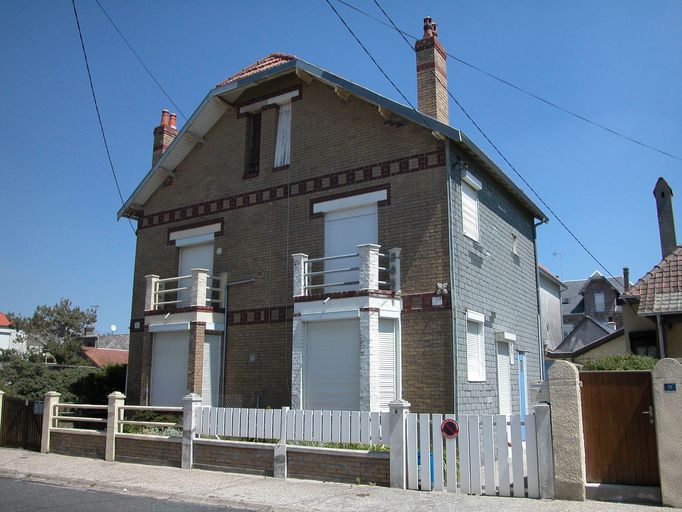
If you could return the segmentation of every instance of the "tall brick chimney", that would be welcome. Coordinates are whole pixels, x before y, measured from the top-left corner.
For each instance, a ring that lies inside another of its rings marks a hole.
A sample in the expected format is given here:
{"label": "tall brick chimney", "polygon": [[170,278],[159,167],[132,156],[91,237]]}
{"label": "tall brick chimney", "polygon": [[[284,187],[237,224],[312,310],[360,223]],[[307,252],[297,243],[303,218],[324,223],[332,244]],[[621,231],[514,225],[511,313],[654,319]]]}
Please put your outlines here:
{"label": "tall brick chimney", "polygon": [[424,37],[415,43],[417,71],[417,84],[418,106],[419,111],[449,125],[446,63],[447,55],[437,36],[437,25],[433,22],[432,18],[427,16],[424,20]]}
{"label": "tall brick chimney", "polygon": [[156,164],[176,136],[178,132],[176,125],[176,114],[164,109],[161,116],[161,124],[155,128],[153,134],[154,138],[152,162],[152,167]]}
{"label": "tall brick chimney", "polygon": [[663,258],[672,253],[677,246],[673,212],[672,199],[673,194],[672,190],[664,178],[660,176],[653,191],[656,201],[660,238],[662,257]]}

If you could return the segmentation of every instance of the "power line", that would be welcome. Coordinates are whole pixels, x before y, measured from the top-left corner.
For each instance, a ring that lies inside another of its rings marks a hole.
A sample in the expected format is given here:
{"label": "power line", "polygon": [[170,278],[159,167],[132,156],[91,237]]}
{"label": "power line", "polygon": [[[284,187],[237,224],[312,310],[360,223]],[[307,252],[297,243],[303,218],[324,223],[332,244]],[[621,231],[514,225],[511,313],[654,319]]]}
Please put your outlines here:
{"label": "power line", "polygon": [[[112,174],[120,200],[122,205],[125,206],[125,202],[123,198],[117,176],[114,167],[107,140],[96,96],[91,73],[83,36],[80,24],[77,10],[75,0],[72,0],[72,4],[78,31],[81,45],[93,100],[96,111],[101,133]],[[134,234],[138,235],[130,219],[127,220]]]}
{"label": "power line", "polygon": [[[661,149],[625,134],[621,132],[573,111],[509,81],[484,69],[454,55],[446,51],[447,55],[456,61],[480,73],[539,101],[553,108],[611,134],[676,160],[682,161],[682,157]],[[389,24],[367,12],[351,4],[344,0],[336,0],[336,1],[357,12],[399,33],[403,38],[408,37],[415,41],[420,39],[399,28],[392,22]]]}
{"label": "power line", "polygon": [[[451,92],[438,76],[434,68],[433,73],[435,78],[446,90],[448,94],[478,131],[495,150],[498,154],[533,193],[543,205],[578,244],[609,276],[618,282],[618,281],[604,265],[585,245],[532,186],[503,153]],[[392,19],[379,3],[378,0],[373,0],[376,5],[393,26],[394,26],[410,49],[416,53],[416,49],[412,45],[395,25]]]}
{"label": "power line", "polygon": [[116,31],[145,70],[147,73],[156,84],[165,96],[175,108],[178,113],[187,121],[187,118],[179,107],[166,91],[139,55],[132,46],[128,40],[120,30],[113,20],[109,15],[100,2],[100,0],[95,0],[97,4]]}

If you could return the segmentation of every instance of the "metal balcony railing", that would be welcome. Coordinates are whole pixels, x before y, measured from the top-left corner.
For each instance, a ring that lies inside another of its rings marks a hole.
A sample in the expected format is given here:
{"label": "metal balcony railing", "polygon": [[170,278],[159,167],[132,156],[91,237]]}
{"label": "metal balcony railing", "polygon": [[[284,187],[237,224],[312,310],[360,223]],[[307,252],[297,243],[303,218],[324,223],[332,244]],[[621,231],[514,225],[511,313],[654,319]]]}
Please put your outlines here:
{"label": "metal balcony railing", "polygon": [[150,311],[181,308],[186,307],[197,307],[218,306],[222,304],[224,291],[224,284],[227,280],[227,273],[222,274],[218,277],[210,276],[207,269],[191,269],[190,275],[161,278],[154,274],[145,276],[146,280],[145,311]]}

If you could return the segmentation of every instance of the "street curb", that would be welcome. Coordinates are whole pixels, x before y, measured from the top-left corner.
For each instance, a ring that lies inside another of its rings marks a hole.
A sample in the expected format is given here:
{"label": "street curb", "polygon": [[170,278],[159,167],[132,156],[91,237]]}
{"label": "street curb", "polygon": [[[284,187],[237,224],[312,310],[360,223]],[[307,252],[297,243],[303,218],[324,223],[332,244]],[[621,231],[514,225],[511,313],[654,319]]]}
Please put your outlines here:
{"label": "street curb", "polygon": [[61,485],[80,489],[114,493],[124,495],[145,497],[154,499],[181,502],[188,502],[205,505],[231,507],[264,512],[290,512],[294,510],[301,510],[300,507],[295,508],[280,506],[275,507],[268,505],[253,503],[237,500],[232,500],[214,496],[200,496],[189,494],[170,493],[161,491],[153,491],[137,485],[133,486],[111,483],[102,483],[84,479],[61,477],[53,475],[10,470],[0,468],[0,477],[8,478],[36,483],[54,485]]}

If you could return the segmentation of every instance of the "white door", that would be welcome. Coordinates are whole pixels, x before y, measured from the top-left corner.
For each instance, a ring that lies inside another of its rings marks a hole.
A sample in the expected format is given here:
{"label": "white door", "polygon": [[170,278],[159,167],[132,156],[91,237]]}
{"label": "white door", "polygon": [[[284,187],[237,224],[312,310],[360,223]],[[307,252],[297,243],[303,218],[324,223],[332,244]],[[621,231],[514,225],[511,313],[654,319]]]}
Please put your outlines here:
{"label": "white door", "polygon": [[182,406],[182,399],[187,393],[188,350],[189,346],[189,332],[184,330],[179,332],[155,333],[153,337],[150,402],[154,406]]}
{"label": "white door", "polygon": [[[376,203],[372,205],[325,213],[325,228],[324,241],[325,257],[345,255],[357,253],[357,245],[371,243],[378,244],[378,212]],[[353,271],[328,274],[324,283],[351,282],[358,281],[358,271]],[[358,266],[358,257],[350,258],[329,261],[325,262],[325,270],[331,270]],[[357,285],[343,285],[326,288],[326,292],[334,292],[357,289]]]}
{"label": "white door", "polygon": [[219,392],[221,339],[221,335],[214,334],[205,336],[203,356],[202,395],[202,404],[205,406],[219,406],[218,400]]}
{"label": "white door", "polygon": [[345,321],[315,322],[306,323],[306,359],[304,363],[305,385],[305,409],[322,410],[360,410],[360,341],[359,320],[343,320]]}
{"label": "white door", "polygon": [[510,364],[509,344],[504,342],[497,342],[497,364],[498,384],[499,406],[499,414],[510,416],[512,414]]}
{"label": "white door", "polygon": [[[200,268],[207,269],[211,276],[213,271],[213,241],[205,244],[184,246],[179,248],[179,261],[178,276],[187,276],[191,275],[191,269],[196,268]],[[187,288],[179,292],[178,297],[182,302],[178,304],[178,307],[185,307],[190,305],[191,289],[191,278],[186,278],[179,281],[178,286]]]}
{"label": "white door", "polygon": [[391,319],[380,319],[379,326],[379,341],[378,345],[379,367],[379,403],[381,411],[388,411],[390,402],[396,399],[395,391],[396,383],[396,364],[395,351],[396,335],[395,331],[396,325],[396,321]]}

